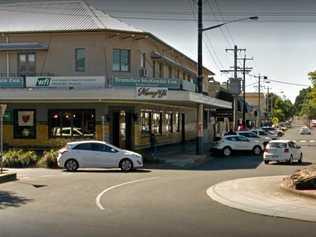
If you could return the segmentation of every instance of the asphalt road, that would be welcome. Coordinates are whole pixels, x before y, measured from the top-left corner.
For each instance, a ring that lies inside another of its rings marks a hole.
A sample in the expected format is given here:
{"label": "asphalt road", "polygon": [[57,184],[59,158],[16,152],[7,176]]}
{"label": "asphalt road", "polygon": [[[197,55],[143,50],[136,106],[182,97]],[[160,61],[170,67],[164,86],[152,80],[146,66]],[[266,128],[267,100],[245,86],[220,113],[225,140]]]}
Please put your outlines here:
{"label": "asphalt road", "polygon": [[[193,170],[152,169],[129,173],[124,173],[114,170],[86,170],[75,173],[69,173],[56,170],[34,169],[19,171],[20,181],[0,184],[0,236],[7,237],[24,236],[22,237],[65,236],[87,237],[92,236],[217,236],[221,237],[230,236],[313,236],[316,231],[316,224],[312,223],[252,214],[230,208],[213,201],[207,196],[206,191],[212,185],[221,181],[244,177],[279,175],[289,174],[299,168],[308,166],[316,162],[316,144],[303,142],[304,162],[301,166],[297,165],[278,164],[264,165],[260,157],[240,156],[225,158],[218,157]],[[287,138],[298,140],[316,140],[316,130],[309,136],[299,137],[296,127],[286,133]]]}

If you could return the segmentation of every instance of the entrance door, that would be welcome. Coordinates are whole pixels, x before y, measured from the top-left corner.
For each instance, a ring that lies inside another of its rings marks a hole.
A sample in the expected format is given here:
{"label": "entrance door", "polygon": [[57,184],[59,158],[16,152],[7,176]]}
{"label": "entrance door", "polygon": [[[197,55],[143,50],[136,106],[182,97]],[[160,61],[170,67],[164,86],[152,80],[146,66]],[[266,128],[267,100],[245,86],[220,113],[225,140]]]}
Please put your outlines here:
{"label": "entrance door", "polygon": [[113,137],[113,145],[125,149],[130,149],[132,144],[132,113],[123,111],[119,111],[121,112],[113,112],[113,123],[112,127]]}

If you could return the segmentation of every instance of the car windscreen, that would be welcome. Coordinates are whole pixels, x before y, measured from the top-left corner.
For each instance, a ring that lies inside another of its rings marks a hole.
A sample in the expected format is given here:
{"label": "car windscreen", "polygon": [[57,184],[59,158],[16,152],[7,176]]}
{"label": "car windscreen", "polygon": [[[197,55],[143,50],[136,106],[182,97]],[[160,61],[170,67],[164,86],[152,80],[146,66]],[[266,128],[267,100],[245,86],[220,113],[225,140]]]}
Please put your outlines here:
{"label": "car windscreen", "polygon": [[270,148],[286,148],[287,146],[287,144],[285,143],[271,143],[269,144]]}

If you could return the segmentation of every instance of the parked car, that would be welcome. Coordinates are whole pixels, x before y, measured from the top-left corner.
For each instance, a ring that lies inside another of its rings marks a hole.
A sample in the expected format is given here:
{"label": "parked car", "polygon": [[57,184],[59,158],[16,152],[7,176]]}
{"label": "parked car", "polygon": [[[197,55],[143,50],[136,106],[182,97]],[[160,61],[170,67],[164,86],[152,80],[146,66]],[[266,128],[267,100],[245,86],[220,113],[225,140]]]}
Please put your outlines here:
{"label": "parked car", "polygon": [[287,162],[291,164],[295,161],[299,162],[297,163],[302,163],[303,159],[303,154],[301,150],[301,147],[296,144],[295,142],[288,140],[275,140],[270,142],[269,142],[265,149],[263,156],[265,164],[267,164],[271,161],[283,162]]}
{"label": "parked car", "polygon": [[312,127],[316,127],[316,120],[312,120],[311,123],[311,125]]}
{"label": "parked car", "polygon": [[234,151],[252,151],[254,155],[259,155],[262,153],[263,149],[263,145],[260,141],[251,140],[246,137],[238,135],[228,135],[230,136],[225,136],[217,141],[215,141],[212,145],[211,151],[217,152],[221,152],[225,157],[231,156]]}
{"label": "parked car", "polygon": [[311,129],[310,129],[307,127],[303,127],[299,130],[299,134],[304,135],[311,135]]}
{"label": "parked car", "polygon": [[250,131],[239,131],[235,133],[237,133],[237,135],[239,135],[244,136],[253,141],[257,141],[264,145],[264,146],[273,139],[269,138],[271,137],[265,136],[260,136],[255,133],[254,133]]}
{"label": "parked car", "polygon": [[278,136],[273,133],[269,133],[261,129],[254,129],[250,130],[250,131],[260,136],[270,137],[273,141],[274,140],[278,139]]}
{"label": "parked car", "polygon": [[278,137],[282,137],[284,134],[284,132],[276,128],[270,127],[262,127],[261,129],[267,132],[278,136]]}
{"label": "parked car", "polygon": [[134,169],[143,167],[143,160],[142,155],[134,152],[118,148],[112,145],[105,142],[97,141],[84,141],[67,143],[67,145],[59,151],[58,158],[57,157],[58,166],[65,169],[69,171],[75,171],[79,168],[121,168],[121,170],[126,172]]}

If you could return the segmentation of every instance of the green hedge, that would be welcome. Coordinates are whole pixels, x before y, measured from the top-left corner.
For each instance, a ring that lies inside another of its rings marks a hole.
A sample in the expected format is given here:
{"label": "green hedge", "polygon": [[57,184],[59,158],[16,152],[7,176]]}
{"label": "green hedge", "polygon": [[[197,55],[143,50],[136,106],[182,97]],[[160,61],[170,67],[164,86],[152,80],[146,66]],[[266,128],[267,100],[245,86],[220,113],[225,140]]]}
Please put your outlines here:
{"label": "green hedge", "polygon": [[38,155],[33,151],[14,150],[10,150],[6,152],[5,151],[3,158],[3,164],[5,167],[12,168],[25,168],[36,167],[36,165],[39,159]]}
{"label": "green hedge", "polygon": [[45,151],[44,152],[42,156],[40,156],[33,151],[24,151],[20,149],[18,150],[13,149],[15,150],[10,150],[4,153],[3,159],[3,163],[4,167],[11,168],[32,168],[36,167],[47,168],[58,168],[57,161],[58,152],[57,150],[53,150]]}
{"label": "green hedge", "polygon": [[45,151],[42,156],[40,160],[38,161],[37,165],[38,167],[47,168],[58,168],[57,161],[58,151],[56,150],[48,150],[50,151]]}

